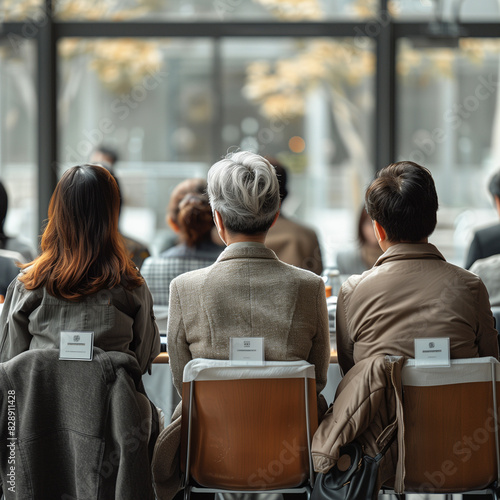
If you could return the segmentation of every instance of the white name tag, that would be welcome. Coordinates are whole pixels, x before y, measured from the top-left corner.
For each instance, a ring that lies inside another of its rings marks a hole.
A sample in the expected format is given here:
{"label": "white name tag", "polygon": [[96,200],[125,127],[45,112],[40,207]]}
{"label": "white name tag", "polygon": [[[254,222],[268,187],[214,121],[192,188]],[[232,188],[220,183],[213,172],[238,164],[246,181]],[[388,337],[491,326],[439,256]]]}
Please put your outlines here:
{"label": "white name tag", "polygon": [[414,340],[415,350],[415,366],[450,366],[450,338],[421,338]]}
{"label": "white name tag", "polygon": [[59,359],[64,360],[70,360],[91,361],[93,356],[93,348],[94,332],[61,331],[60,336],[60,354]]}
{"label": "white name tag", "polygon": [[252,338],[236,337],[230,337],[230,360],[245,363],[264,364],[264,338],[250,337]]}

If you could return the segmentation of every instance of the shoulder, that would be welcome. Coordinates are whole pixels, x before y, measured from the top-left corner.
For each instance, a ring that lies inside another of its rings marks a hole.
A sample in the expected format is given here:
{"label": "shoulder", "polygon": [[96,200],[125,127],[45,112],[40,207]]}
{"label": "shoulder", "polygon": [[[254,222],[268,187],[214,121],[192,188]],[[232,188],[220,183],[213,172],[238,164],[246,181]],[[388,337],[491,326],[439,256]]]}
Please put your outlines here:
{"label": "shoulder", "polygon": [[337,264],[340,274],[360,274],[366,270],[367,268],[366,264],[363,261],[359,247],[354,247],[349,250],[345,250],[338,252],[336,258]]}
{"label": "shoulder", "polygon": [[154,257],[149,257],[145,259],[141,267],[140,272],[142,276],[146,278],[150,275],[154,275],[157,270],[161,269],[168,266],[171,260],[170,258],[165,258],[156,256]]}
{"label": "shoulder", "polygon": [[316,232],[313,228],[309,226],[304,224],[296,219],[287,217],[282,215],[279,216],[274,225],[269,232],[272,234],[273,230],[277,232],[280,230],[292,231],[296,234],[300,234],[305,235],[312,238],[317,238]]}
{"label": "shoulder", "polygon": [[217,267],[217,263],[213,263],[212,265],[198,269],[190,270],[179,275],[172,280],[171,286],[176,286],[180,287],[185,286],[192,286],[205,280],[207,276],[216,265]]}
{"label": "shoulder", "polygon": [[[480,288],[484,287],[483,283],[480,276],[476,272],[469,270],[463,269],[463,268],[450,263],[446,262],[447,268],[454,276],[456,281],[456,285],[462,283],[473,292],[475,292]],[[476,261],[477,265],[481,267],[481,261]],[[481,259],[483,261],[490,259]],[[500,260],[495,260],[499,263],[500,263]]]}
{"label": "shoulder", "polygon": [[482,278],[490,273],[494,273],[496,275],[500,274],[500,253],[492,256],[476,260],[470,269],[470,272],[476,274]]}
{"label": "shoulder", "polygon": [[500,234],[500,223],[479,229],[474,233],[474,239],[478,241],[488,241],[499,238]]}

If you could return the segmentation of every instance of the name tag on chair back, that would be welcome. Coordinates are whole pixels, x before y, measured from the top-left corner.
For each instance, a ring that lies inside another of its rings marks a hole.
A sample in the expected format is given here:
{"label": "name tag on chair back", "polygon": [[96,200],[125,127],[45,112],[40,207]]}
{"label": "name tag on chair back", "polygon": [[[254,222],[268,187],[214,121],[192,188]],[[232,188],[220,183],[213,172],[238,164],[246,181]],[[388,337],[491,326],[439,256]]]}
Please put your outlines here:
{"label": "name tag on chair back", "polygon": [[414,340],[415,366],[450,366],[450,338],[420,338]]}

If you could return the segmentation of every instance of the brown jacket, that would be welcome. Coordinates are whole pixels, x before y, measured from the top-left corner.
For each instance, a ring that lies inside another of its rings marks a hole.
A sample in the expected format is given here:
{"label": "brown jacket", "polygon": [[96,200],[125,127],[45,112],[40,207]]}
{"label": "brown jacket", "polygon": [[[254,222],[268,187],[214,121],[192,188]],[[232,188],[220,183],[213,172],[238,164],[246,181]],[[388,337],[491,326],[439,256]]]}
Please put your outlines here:
{"label": "brown jacket", "polygon": [[424,337],[450,337],[451,358],[468,358],[482,356],[493,356],[498,358],[498,335],[495,329],[487,292],[483,283],[476,275],[447,262],[434,245],[426,244],[398,244],[390,247],[377,261],[373,268],[360,275],[351,276],[343,285],[338,297],[336,318],[338,359],[344,374],[361,360],[376,355],[400,355],[414,358],[414,339]]}
{"label": "brown jacket", "polygon": [[269,229],[265,242],[267,247],[274,251],[280,260],[284,262],[300,268],[308,270],[320,275],[323,270],[321,251],[317,236],[314,230],[282,215],[280,215],[273,226]]}
{"label": "brown jacket", "polygon": [[397,438],[386,453],[380,464],[378,487],[395,477],[394,486],[396,493],[404,491],[404,426],[402,408],[401,370],[404,363],[404,357],[376,356],[357,363],[342,380],[337,390],[335,401],[326,414],[313,437],[312,444],[313,465],[316,472],[326,472],[338,462],[341,447],[355,440],[362,444],[365,453],[374,457],[392,437],[394,432],[397,432]]}

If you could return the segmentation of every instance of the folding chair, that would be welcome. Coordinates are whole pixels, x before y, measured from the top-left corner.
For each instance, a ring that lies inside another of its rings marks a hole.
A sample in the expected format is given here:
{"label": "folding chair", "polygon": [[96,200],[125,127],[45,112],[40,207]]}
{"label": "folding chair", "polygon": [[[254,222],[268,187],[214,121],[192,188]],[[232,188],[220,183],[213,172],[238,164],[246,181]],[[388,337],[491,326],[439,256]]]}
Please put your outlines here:
{"label": "folding chair", "polygon": [[406,362],[402,372],[405,445],[405,493],[477,493],[481,490],[498,499],[498,481],[500,474],[497,389],[500,372],[500,363],[494,358],[472,358],[451,361],[451,367],[418,367],[413,359]]}
{"label": "folding chair", "polygon": [[306,493],[308,499],[314,480],[310,448],[312,435],[317,427],[317,402],[314,366],[304,361],[288,362],[267,362],[263,365],[237,366],[228,361],[196,359],[186,365],[183,377],[181,457],[181,469],[184,474],[185,500],[189,499],[191,492],[252,493],[262,491],[280,493]]}

